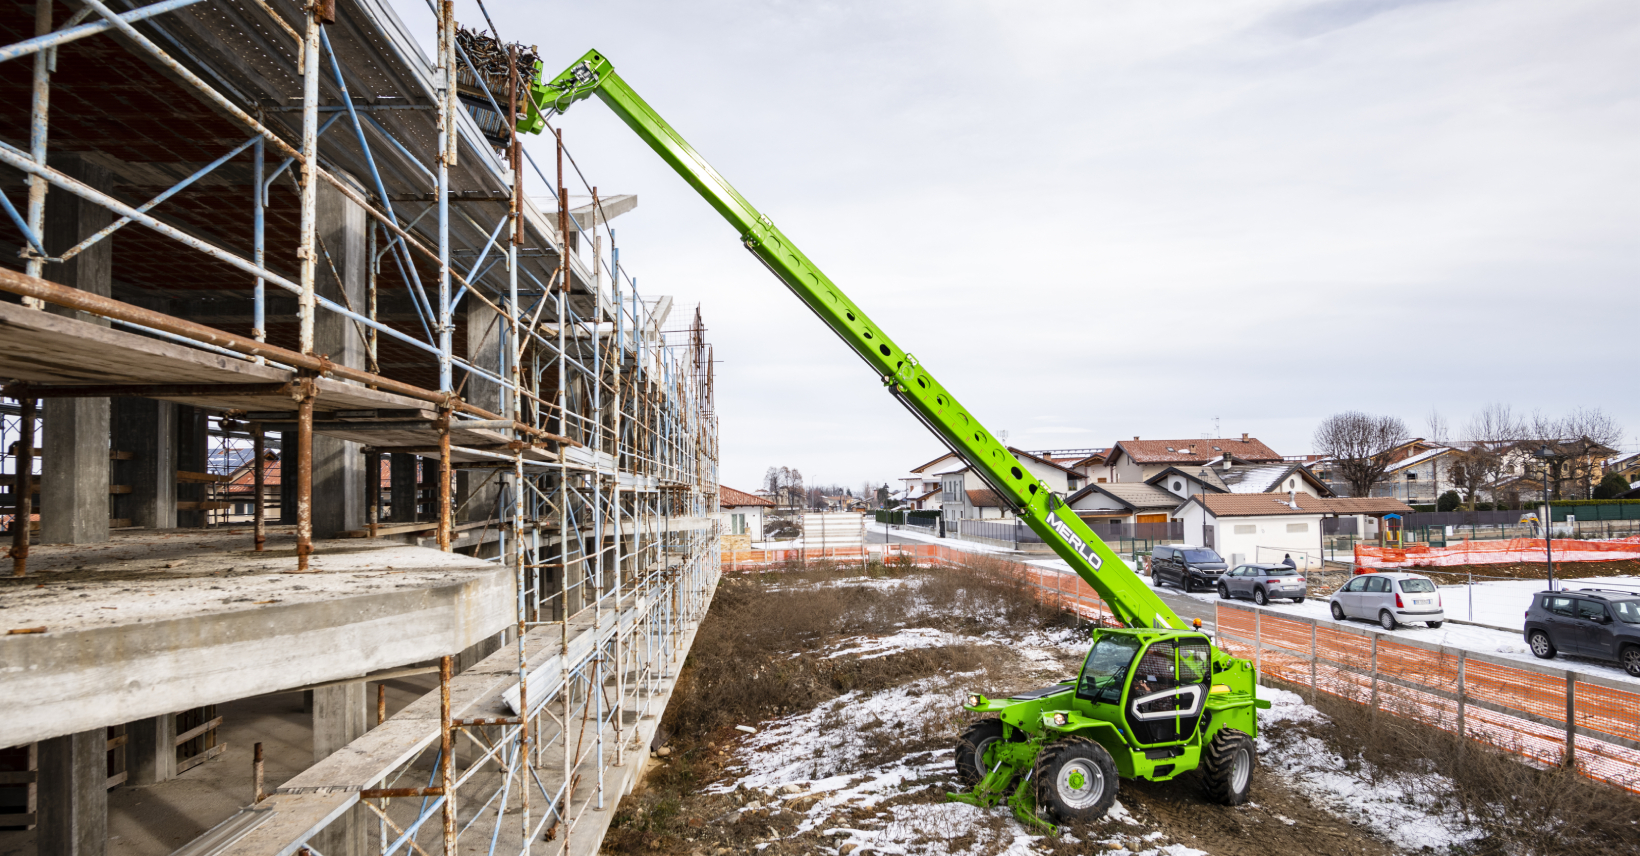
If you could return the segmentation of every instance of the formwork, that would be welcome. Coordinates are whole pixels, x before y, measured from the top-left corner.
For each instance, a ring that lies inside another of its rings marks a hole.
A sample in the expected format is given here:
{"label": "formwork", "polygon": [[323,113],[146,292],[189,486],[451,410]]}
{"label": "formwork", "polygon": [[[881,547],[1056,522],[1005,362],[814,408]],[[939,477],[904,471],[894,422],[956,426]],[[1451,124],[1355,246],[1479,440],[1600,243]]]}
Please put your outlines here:
{"label": "formwork", "polygon": [[[669,298],[642,295],[608,221],[633,200],[601,198],[556,129],[532,152],[510,128],[534,54],[496,38],[480,6],[465,29],[452,2],[430,5],[437,32],[415,33],[384,0],[170,0],[138,6],[125,0],[88,0],[71,8],[39,0],[0,15],[0,88],[13,108],[0,115],[0,176],[6,190],[0,271],[0,374],[8,400],[0,417],[13,574],[28,574],[42,400],[147,398],[186,406],[208,426],[209,464],[177,504],[194,527],[245,525],[263,551],[284,494],[294,538],[289,572],[314,572],[314,438],[333,437],[364,458],[363,536],[422,538],[511,570],[517,613],[508,646],[458,675],[444,657],[440,689],[195,842],[196,853],[396,853],[594,850],[652,732],[718,577],[717,448],[710,351],[700,310],[677,322]],[[101,213],[94,227],[65,238],[46,227],[58,199]],[[420,461],[411,494],[383,476],[394,458]],[[326,232],[326,204],[358,219],[358,227]],[[554,191],[544,207],[523,192],[527,173]],[[96,264],[113,266],[101,289],[84,286]],[[416,45],[429,34],[436,49],[430,58]]]}

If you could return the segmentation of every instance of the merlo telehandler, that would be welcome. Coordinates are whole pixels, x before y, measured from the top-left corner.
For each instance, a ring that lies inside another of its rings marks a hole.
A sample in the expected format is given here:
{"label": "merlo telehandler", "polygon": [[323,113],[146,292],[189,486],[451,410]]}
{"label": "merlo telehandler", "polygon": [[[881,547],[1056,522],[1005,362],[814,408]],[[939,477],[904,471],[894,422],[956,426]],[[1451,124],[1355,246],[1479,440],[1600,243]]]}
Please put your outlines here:
{"label": "merlo telehandler", "polygon": [[[917,359],[899,347],[765,216],[754,208],[616,74],[608,57],[592,50],[554,77],[542,77],[540,67],[523,70],[526,97],[516,124],[521,132],[540,133],[550,115],[563,113],[576,102],[595,94],[731,224],[746,247],[871,367],[886,389],[967,463],[1103,599],[1122,626],[1092,630],[1090,648],[1076,677],[1050,687],[995,700],[977,692],[965,698],[967,710],[986,715],[965,729],[955,747],[956,775],[966,790],[949,798],[985,807],[1007,803],[1022,823],[1052,831],[1059,823],[1101,818],[1115,800],[1119,777],[1166,781],[1195,770],[1210,797],[1230,805],[1245,801],[1256,762],[1257,709],[1270,707],[1256,695],[1257,678],[1252,664],[1215,646],[1197,622],[1188,627],[1093,531],[941,385]],[[1028,360],[1029,338],[1019,337],[1018,352]],[[1019,331],[998,331],[999,338],[1016,337]]]}

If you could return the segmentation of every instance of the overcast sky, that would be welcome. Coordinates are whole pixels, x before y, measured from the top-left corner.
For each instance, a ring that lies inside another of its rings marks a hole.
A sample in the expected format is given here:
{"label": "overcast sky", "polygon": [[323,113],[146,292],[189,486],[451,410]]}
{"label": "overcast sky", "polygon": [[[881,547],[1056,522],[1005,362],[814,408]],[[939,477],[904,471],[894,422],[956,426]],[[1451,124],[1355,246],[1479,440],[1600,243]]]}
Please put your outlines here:
{"label": "overcast sky", "polygon": [[[1400,414],[1418,435],[1432,407],[1456,426],[1490,400],[1551,412],[1598,405],[1640,433],[1634,342],[1640,332],[1640,5],[1628,0],[1065,2],[489,2],[505,38],[538,45],[551,75],[596,46],[643,97],[990,428],[1021,448],[1094,447],[1137,435],[1157,439],[1252,433],[1283,454],[1306,453],[1317,420],[1344,408]],[[754,490],[767,466],[796,466],[814,483],[893,479],[943,448],[886,394],[871,372],[743,249],[727,225],[595,99],[561,117],[567,144],[602,194],[639,193],[639,209],[615,221],[624,259],[645,292],[700,304],[716,349],[723,483]],[[408,21],[431,24],[421,0],[396,0]],[[475,0],[457,0],[462,23],[479,21]]]}

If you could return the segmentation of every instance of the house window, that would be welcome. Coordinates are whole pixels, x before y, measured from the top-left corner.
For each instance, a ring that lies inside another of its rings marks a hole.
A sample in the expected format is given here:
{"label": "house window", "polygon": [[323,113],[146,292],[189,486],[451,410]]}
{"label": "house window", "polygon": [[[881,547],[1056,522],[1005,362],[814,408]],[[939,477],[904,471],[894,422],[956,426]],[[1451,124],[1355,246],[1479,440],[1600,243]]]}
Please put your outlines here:
{"label": "house window", "polygon": [[746,514],[733,514],[731,517],[731,534],[736,535],[743,535],[747,533],[746,524]]}
{"label": "house window", "polygon": [[1296,479],[1289,479],[1287,486],[1289,490],[1295,489]]}
{"label": "house window", "polygon": [[1308,530],[1308,523],[1288,523],[1286,526],[1286,532],[1290,534],[1299,533],[1306,533]]}
{"label": "house window", "polygon": [[1256,526],[1251,524],[1236,524],[1234,527],[1234,534],[1241,535],[1249,535],[1256,534]]}
{"label": "house window", "polygon": [[1097,479],[1097,483],[1106,483],[1106,478],[1101,477]]}
{"label": "house window", "polygon": [[1172,488],[1174,491],[1178,491],[1182,489],[1182,482],[1175,480],[1172,484]]}
{"label": "house window", "polygon": [[1413,481],[1417,480],[1417,472],[1408,471],[1406,478],[1409,481]]}

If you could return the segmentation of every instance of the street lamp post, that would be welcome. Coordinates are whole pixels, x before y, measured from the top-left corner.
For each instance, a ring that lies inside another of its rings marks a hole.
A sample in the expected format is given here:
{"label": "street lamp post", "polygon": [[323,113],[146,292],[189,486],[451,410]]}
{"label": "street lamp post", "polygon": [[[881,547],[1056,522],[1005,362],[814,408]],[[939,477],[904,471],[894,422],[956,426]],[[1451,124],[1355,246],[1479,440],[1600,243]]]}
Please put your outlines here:
{"label": "street lamp post", "polygon": [[1544,519],[1543,523],[1544,529],[1549,590],[1555,590],[1554,575],[1554,569],[1552,557],[1552,510],[1550,504],[1549,473],[1550,459],[1554,456],[1545,443],[1535,453],[1542,464],[1543,468]]}

